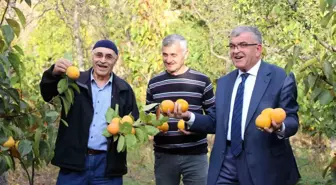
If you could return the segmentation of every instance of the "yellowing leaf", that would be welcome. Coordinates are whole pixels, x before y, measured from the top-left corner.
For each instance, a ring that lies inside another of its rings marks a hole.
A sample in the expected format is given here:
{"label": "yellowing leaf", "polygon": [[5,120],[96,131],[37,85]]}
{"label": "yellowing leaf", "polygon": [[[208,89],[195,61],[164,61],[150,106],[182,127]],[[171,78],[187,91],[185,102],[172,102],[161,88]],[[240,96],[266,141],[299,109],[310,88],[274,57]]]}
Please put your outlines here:
{"label": "yellowing leaf", "polygon": [[21,30],[19,23],[13,19],[6,19],[7,23],[11,26],[16,36],[19,37],[20,33],[20,28]]}

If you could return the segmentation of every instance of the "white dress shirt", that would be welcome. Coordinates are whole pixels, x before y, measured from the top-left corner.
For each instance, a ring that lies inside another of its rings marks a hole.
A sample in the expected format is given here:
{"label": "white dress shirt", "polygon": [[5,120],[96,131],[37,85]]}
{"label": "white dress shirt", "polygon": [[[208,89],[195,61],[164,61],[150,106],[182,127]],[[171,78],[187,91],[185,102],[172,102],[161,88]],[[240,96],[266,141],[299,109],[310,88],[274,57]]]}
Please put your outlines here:
{"label": "white dress shirt", "polygon": [[[249,74],[245,82],[244,94],[243,103],[242,117],[241,134],[242,140],[244,140],[244,136],[246,121],[247,116],[251,98],[252,96],[253,89],[256,81],[257,75],[261,63],[260,59],[250,70],[245,73]],[[238,87],[242,80],[241,75],[243,72],[239,70],[239,72],[234,85],[231,98],[230,111],[229,116],[227,140],[231,140],[231,132],[232,120],[234,105],[236,95]]]}

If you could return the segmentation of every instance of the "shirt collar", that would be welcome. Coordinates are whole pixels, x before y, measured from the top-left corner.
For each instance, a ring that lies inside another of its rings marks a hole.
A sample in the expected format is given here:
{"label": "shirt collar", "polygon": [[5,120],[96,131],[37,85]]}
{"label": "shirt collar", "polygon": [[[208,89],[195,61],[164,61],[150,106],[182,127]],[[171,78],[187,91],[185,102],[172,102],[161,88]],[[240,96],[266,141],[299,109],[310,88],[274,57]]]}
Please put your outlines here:
{"label": "shirt collar", "polygon": [[[245,73],[247,73],[250,75],[251,75],[256,77],[261,64],[261,60],[259,60],[250,70]],[[242,74],[244,73],[245,72],[243,72],[240,70],[239,69],[238,77]]]}
{"label": "shirt collar", "polygon": [[[90,77],[91,75],[91,82],[94,81],[96,82],[95,78],[94,80],[93,71],[95,70],[92,70]],[[111,73],[110,77],[107,83],[106,84],[110,82],[112,83],[113,77],[113,73]]]}

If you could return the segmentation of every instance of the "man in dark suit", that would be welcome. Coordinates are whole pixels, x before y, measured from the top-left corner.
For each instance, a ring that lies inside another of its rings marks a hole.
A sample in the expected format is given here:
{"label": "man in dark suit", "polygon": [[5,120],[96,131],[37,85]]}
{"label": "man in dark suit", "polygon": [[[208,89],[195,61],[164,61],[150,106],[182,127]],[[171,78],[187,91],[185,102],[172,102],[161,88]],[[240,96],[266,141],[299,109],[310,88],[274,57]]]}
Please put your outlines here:
{"label": "man in dark suit", "polygon": [[[218,81],[217,85],[215,105],[209,115],[204,115],[188,112],[182,113],[181,108],[177,105],[173,113],[169,114],[171,117],[182,118],[187,121],[190,130],[197,132],[215,133],[216,135],[213,148],[211,153],[207,184],[210,185],[220,184],[251,185],[294,185],[299,180],[300,176],[290,144],[289,137],[295,135],[298,129],[299,121],[297,113],[298,109],[297,96],[297,89],[294,75],[291,72],[288,76],[283,69],[271,64],[269,64],[261,60],[262,48],[262,38],[261,34],[257,28],[249,26],[239,26],[232,31],[230,37],[230,56],[234,64],[237,69],[222,77]],[[285,110],[287,117],[282,123],[278,124],[273,121],[270,128],[264,128],[262,132],[256,128],[255,122],[256,118],[265,108],[281,108]]]}

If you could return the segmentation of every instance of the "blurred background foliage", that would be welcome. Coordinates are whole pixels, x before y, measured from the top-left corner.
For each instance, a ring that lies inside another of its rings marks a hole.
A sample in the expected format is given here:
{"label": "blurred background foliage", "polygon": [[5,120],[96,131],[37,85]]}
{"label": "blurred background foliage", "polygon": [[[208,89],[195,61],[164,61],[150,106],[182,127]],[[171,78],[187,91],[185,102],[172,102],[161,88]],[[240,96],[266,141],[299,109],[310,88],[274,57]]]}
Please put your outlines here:
{"label": "blurred background foliage", "polygon": [[[187,65],[208,75],[215,85],[218,78],[234,69],[228,55],[228,36],[231,29],[238,25],[253,25],[258,27],[263,35],[263,59],[270,63],[276,64],[295,74],[298,82],[300,127],[301,141],[316,138],[319,142],[308,145],[324,149],[325,156],[330,159],[335,147],[336,125],[336,100],[336,0],[224,0],[115,0],[74,0],[70,1],[58,0],[0,0],[1,31],[0,38],[0,143],[4,143],[10,135],[17,141],[22,141],[18,150],[22,156],[18,162],[24,166],[43,167],[48,164],[53,154],[53,145],[58,123],[59,107],[46,104],[41,99],[38,85],[43,72],[59,58],[69,58],[82,70],[87,70],[91,65],[91,48],[96,41],[102,39],[111,39],[116,43],[120,51],[120,57],[114,72],[131,84],[136,94],[139,106],[144,105],[147,83],[151,77],[163,70],[161,51],[161,41],[168,34],[177,33],[186,37],[190,52]],[[8,148],[1,147],[0,160],[0,173],[15,168],[15,162]],[[308,178],[309,168],[302,167],[303,179]],[[333,182],[329,179],[315,181],[322,184]],[[295,155],[300,156],[300,150]],[[333,173],[329,169],[331,178]],[[325,146],[322,141],[327,141]]]}

